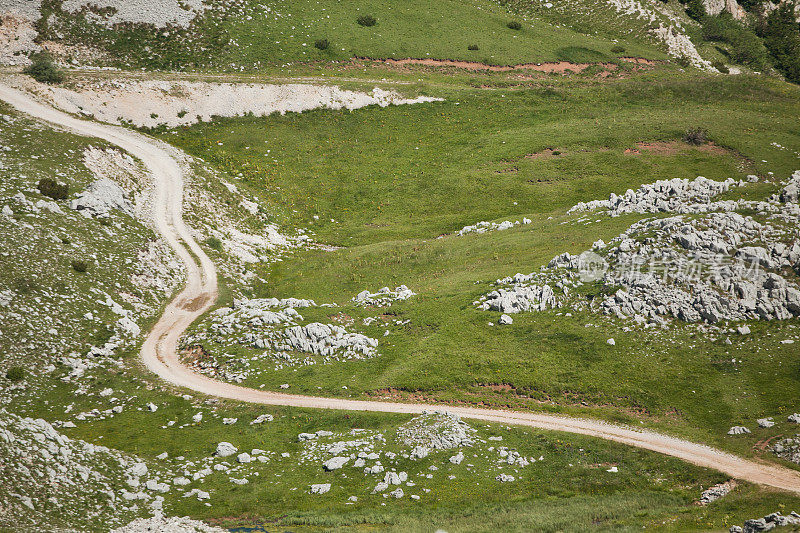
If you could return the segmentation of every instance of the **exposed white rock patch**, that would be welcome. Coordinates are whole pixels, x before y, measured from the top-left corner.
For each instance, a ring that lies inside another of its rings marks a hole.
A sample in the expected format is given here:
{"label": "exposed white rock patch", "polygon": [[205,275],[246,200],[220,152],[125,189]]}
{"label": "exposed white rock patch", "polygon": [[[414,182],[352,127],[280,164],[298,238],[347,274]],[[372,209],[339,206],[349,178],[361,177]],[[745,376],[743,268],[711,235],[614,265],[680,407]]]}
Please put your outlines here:
{"label": "exposed white rock patch", "polygon": [[221,529],[187,517],[167,517],[160,513],[156,513],[152,518],[142,518],[135,520],[124,526],[115,529],[110,533],[147,533],[151,532],[166,533],[224,533],[228,530]]}
{"label": "exposed white rock patch", "polygon": [[89,83],[84,87],[76,90],[60,87],[47,87],[41,89],[57,106],[69,112],[92,116],[101,121],[118,124],[129,123],[144,127],[155,127],[162,124],[172,127],[210,120],[215,116],[224,117],[242,116],[251,113],[264,117],[273,113],[300,112],[320,108],[353,110],[373,105],[381,106],[414,104],[438,101],[442,99],[422,96],[408,99],[395,92],[376,88],[370,92],[352,91],[333,86],[323,86],[307,84],[241,84],[174,81],[130,80],[115,80]]}
{"label": "exposed white rock patch", "polygon": [[729,429],[728,434],[729,435],[737,435],[750,434],[751,432],[747,427],[739,426],[734,426]]}
{"label": "exposed white rock patch", "polygon": [[342,325],[315,322],[303,323],[306,319],[294,308],[313,307],[317,305],[314,301],[291,298],[279,300],[274,299],[235,299],[232,307],[217,309],[199,331],[183,339],[183,346],[190,346],[210,341],[224,349],[235,346],[244,346],[252,350],[260,350],[259,354],[247,359],[216,353],[212,356],[193,358],[189,363],[201,372],[236,382],[243,382],[250,374],[250,360],[272,360],[276,368],[367,359],[378,356],[378,340],[361,333],[350,331]]}
{"label": "exposed white rock patch", "polygon": [[198,14],[203,12],[205,6],[202,0],[141,0],[134,2],[127,0],[64,0],[61,6],[63,10],[72,13],[85,12],[86,19],[91,22],[111,27],[116,24],[127,23],[150,25],[159,28],[163,28],[169,25],[186,28]]}
{"label": "exposed white rock patch", "polygon": [[735,480],[729,480],[729,481],[715,485],[702,492],[699,502],[702,505],[707,505],[725,496],[738,485]]}
{"label": "exposed white rock patch", "polygon": [[133,206],[129,200],[127,192],[119,185],[115,182],[106,178],[97,180],[93,183],[84,191],[78,194],[76,198],[70,201],[70,208],[80,212],[83,216],[104,218],[110,216],[111,210],[118,210],[133,217]]}
{"label": "exposed white rock patch", "polygon": [[475,430],[453,413],[445,411],[425,412],[398,428],[397,435],[398,440],[407,446],[422,446],[429,449],[450,449],[465,446],[473,446]]}
{"label": "exposed white rock patch", "polygon": [[629,213],[660,213],[664,212],[679,213],[695,213],[706,212],[706,208],[713,208],[713,205],[709,205],[713,197],[726,192],[745,182],[739,182],[730,178],[724,181],[716,181],[700,176],[692,180],[676,178],[669,180],[660,180],[650,184],[643,185],[636,191],[629,189],[622,195],[611,194],[608,200],[596,200],[577,204],[568,210],[568,214],[599,209],[607,209],[609,214],[613,216]]}
{"label": "exposed white rock patch", "polygon": [[28,66],[31,62],[28,55],[41,51],[41,46],[35,42],[39,34],[33,25],[41,16],[41,0],[0,0],[0,65],[20,66]]}
{"label": "exposed white rock patch", "polygon": [[533,222],[527,218],[522,218],[521,220],[511,221],[507,220],[499,223],[483,221],[477,223],[477,224],[465,226],[454,234],[457,236],[461,236],[472,233],[482,234],[493,231],[501,231],[513,228],[522,225],[527,225]]}
{"label": "exposed white rock patch", "polygon": [[393,290],[388,287],[384,287],[375,293],[365,290],[361,292],[352,299],[357,305],[370,305],[378,307],[386,307],[397,301],[407,300],[416,294],[405,285],[400,285]]}

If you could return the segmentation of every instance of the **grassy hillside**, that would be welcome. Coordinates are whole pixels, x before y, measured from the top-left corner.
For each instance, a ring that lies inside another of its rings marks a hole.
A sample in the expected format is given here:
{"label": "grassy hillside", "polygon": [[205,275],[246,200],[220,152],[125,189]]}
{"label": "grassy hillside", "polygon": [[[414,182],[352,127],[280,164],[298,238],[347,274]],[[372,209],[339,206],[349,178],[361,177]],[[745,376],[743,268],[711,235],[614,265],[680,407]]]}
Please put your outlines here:
{"label": "grassy hillside", "polygon": [[[435,58],[479,61],[498,65],[553,61],[609,61],[621,54],[616,39],[594,31],[578,31],[532,16],[522,19],[491,1],[481,0],[429,2],[418,0],[404,2],[351,0],[323,4],[314,0],[264,2],[253,0],[234,2],[210,0],[208,9],[187,28],[172,27],[167,31],[147,25],[122,25],[112,29],[88,22],[84,16],[63,11],[59,0],[44,0],[40,28],[43,39],[97,47],[108,63],[124,67],[174,70],[207,69],[226,71],[253,71],[272,65],[286,65],[298,62],[348,60],[353,57],[388,58]],[[638,32],[635,41],[623,43],[624,54],[660,60],[666,57],[661,50]],[[364,15],[375,17],[377,23],[370,27],[358,25],[357,18]],[[511,20],[521,21],[522,29],[514,30],[506,27]],[[315,48],[315,41],[328,40],[328,47],[322,50]],[[467,50],[473,44],[478,50]]]}
{"label": "grassy hillside", "polygon": [[[319,385],[329,394],[357,394],[390,395],[586,412],[628,421],[637,419],[738,449],[737,441],[723,436],[731,425],[799,407],[791,403],[798,377],[785,369],[797,363],[798,349],[778,341],[796,334],[796,320],[754,325],[759,335],[730,345],[679,325],[671,332],[629,332],[625,323],[579,312],[568,318],[558,311],[520,315],[508,329],[487,326],[495,318],[471,306],[496,278],[534,271],[564,250],[579,254],[599,238],[609,240],[636,218],[603,219],[587,226],[563,215],[572,204],[665,178],[741,178],[753,172],[767,179],[742,191],[751,198],[764,198],[776,190],[773,179],[785,179],[799,164],[795,153],[800,145],[793,119],[798,113],[796,88],[753,78],[692,77],[656,72],[615,82],[549,82],[518,90],[438,90],[447,101],[422,106],[228,120],[165,133],[164,137],[228,171],[246,169],[241,182],[268,201],[285,206],[283,222],[313,229],[320,241],[345,248],[334,252],[306,251],[264,272],[267,283],[254,286],[254,296],[305,297],[344,305],[334,312],[314,311],[313,318],[325,322],[339,312],[359,320],[375,312],[354,307],[348,301],[361,290],[406,284],[420,295],[392,308],[392,319],[410,320],[410,324],[393,332],[376,360],[270,371],[251,383],[274,387],[287,381],[312,394]],[[518,220],[527,215],[534,223],[510,231],[464,237],[435,238],[481,220]],[[697,125],[707,128],[717,147],[712,150],[693,148],[679,141],[684,131]],[[625,153],[642,141],[674,143],[663,153]],[[270,148],[269,157],[243,147],[262,143]],[[360,328],[375,338],[383,334],[381,325]],[[741,366],[723,363],[733,357],[743,359]],[[617,346],[605,344],[613,336]]]}

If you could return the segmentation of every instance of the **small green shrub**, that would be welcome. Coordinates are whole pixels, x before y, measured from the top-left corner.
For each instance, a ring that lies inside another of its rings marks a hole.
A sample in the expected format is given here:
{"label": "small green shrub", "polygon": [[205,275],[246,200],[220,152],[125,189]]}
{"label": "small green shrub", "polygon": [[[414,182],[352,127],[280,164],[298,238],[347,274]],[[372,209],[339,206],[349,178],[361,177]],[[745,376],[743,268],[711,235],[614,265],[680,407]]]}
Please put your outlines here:
{"label": "small green shrub", "polygon": [[703,128],[698,127],[687,130],[682,139],[686,143],[692,145],[701,145],[705,143],[709,140],[708,132]]}
{"label": "small green shrub", "polygon": [[188,115],[188,110],[182,110],[178,112],[177,115],[178,118],[183,118],[187,113]]}
{"label": "small green shrub", "polygon": [[471,51],[475,51],[479,50],[479,49],[478,45],[474,44],[470,44],[472,45],[468,45],[467,49]]}
{"label": "small green shrub", "polygon": [[43,178],[38,181],[37,188],[41,194],[55,200],[62,200],[67,198],[69,191],[68,185],[64,184],[60,184],[51,178]]}
{"label": "small green shrub", "polygon": [[215,250],[220,251],[222,251],[222,242],[217,238],[212,236],[212,237],[207,238],[205,242],[208,247]]}
{"label": "small green shrub", "polygon": [[558,150],[554,150],[553,152],[552,150],[552,155],[556,156],[561,155],[562,152]]}
{"label": "small green shrub", "polygon": [[625,52],[625,48],[621,46],[615,46],[611,48],[611,52],[615,54],[621,54]]}
{"label": "small green shrub", "polygon": [[688,57],[684,56],[683,56],[676,58],[675,62],[679,63],[677,64],[684,68],[687,68],[691,66],[691,62]]}
{"label": "small green shrub", "polygon": [[516,21],[510,21],[507,23],[507,27],[512,30],[520,30],[522,29],[522,25],[520,22]]}
{"label": "small green shrub", "polygon": [[80,260],[72,260],[71,265],[74,270],[79,273],[83,273],[87,272],[88,268],[88,264],[84,261]]}
{"label": "small green shrub", "polygon": [[36,53],[32,58],[32,64],[24,69],[24,73],[29,75],[39,82],[43,83],[54,84],[61,83],[64,79],[64,73],[56,67],[50,55],[44,52]]}
{"label": "small green shrub", "polygon": [[725,63],[720,60],[715,60],[711,62],[712,66],[720,72],[724,74],[728,74],[730,72],[728,67],[725,64]]}
{"label": "small green shrub", "polygon": [[151,119],[157,119],[159,115],[156,113],[151,113],[150,116]]}
{"label": "small green shrub", "polygon": [[375,17],[371,15],[362,15],[357,18],[357,23],[362,26],[367,27],[371,27],[376,25],[377,21]]}
{"label": "small green shrub", "polygon": [[314,46],[316,48],[319,50],[325,50],[329,48],[329,41],[326,39],[319,39],[315,41]]}
{"label": "small green shrub", "polygon": [[6,373],[6,378],[12,382],[15,383],[22,381],[26,376],[26,372],[23,368],[18,366],[15,366],[8,369]]}

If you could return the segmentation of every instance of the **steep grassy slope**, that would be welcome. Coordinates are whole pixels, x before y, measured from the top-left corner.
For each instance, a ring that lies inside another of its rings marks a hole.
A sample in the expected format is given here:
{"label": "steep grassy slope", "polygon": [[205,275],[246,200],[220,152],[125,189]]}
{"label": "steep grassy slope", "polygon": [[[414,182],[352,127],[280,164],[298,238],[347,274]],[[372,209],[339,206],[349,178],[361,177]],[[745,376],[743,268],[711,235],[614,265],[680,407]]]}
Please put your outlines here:
{"label": "steep grassy slope", "polygon": [[[794,410],[798,378],[791,370],[800,356],[795,346],[778,342],[796,335],[797,320],[753,325],[755,335],[728,343],[679,326],[669,332],[628,332],[626,324],[581,312],[567,318],[557,311],[520,315],[508,329],[487,325],[498,317],[478,311],[471,305],[498,277],[534,271],[561,252],[578,253],[623,231],[635,218],[606,219],[587,225],[563,216],[568,206],[664,178],[742,178],[751,172],[763,176],[766,182],[742,190],[753,198],[766,198],[798,165],[796,88],[749,78],[689,78],[660,73],[611,83],[547,82],[525,90],[442,90],[447,101],[413,108],[231,120],[167,133],[164,137],[231,171],[237,168],[263,169],[245,174],[242,183],[278,204],[284,201],[286,222],[313,228],[320,241],[346,247],[334,252],[307,251],[264,273],[267,283],[253,287],[255,296],[304,297],[345,307],[309,315],[324,323],[340,313],[359,323],[376,312],[355,307],[349,300],[362,290],[406,284],[420,296],[392,307],[390,320],[411,320],[382,342],[382,356],[368,361],[268,371],[252,382],[274,387],[285,382],[313,394],[320,385],[328,394],[373,394],[404,398],[430,398],[586,412],[627,421],[639,419],[743,451],[749,447],[723,435],[731,425]],[[532,225],[487,235],[435,238],[481,220],[517,220],[530,217]],[[680,144],[682,132],[695,125],[707,128],[718,147],[700,150]],[[665,152],[625,153],[641,141],[678,142]],[[241,147],[262,142],[271,149],[269,157]],[[380,322],[359,328],[377,339],[384,331]]]}
{"label": "steep grassy slope", "polygon": [[[42,10],[43,20],[39,27],[44,39],[63,43],[98,47],[112,65],[164,69],[212,69],[224,71],[255,70],[271,65],[286,65],[296,62],[347,60],[353,57],[435,58],[479,61],[499,65],[551,61],[608,61],[621,54],[611,50],[620,45],[615,38],[584,29],[580,32],[534,17],[526,18],[518,31],[506,27],[516,17],[493,2],[482,0],[430,2],[415,0],[407,2],[371,2],[356,0],[324,3],[313,0],[265,2],[249,0],[235,2],[212,0],[203,14],[199,15],[188,28],[171,27],[167,30],[147,25],[121,25],[114,29],[88,22],[84,15],[63,11],[59,0],[45,0]],[[666,58],[653,38],[640,38],[646,31],[636,33],[634,41],[624,43],[625,54],[656,59]],[[372,15],[378,23],[370,27],[358,25],[357,18],[363,15]],[[329,46],[323,50],[315,48],[315,41],[326,39]],[[609,6],[605,6],[610,17],[615,11]],[[473,44],[478,50],[467,50]]]}

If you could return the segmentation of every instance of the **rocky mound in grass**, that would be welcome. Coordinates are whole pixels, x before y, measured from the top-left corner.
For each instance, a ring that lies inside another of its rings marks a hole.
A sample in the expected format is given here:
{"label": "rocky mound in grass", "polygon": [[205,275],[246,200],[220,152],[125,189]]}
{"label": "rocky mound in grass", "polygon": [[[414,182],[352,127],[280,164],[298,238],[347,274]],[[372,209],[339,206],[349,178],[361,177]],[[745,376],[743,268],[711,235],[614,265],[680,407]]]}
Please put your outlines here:
{"label": "rocky mound in grass", "polygon": [[431,449],[449,449],[464,446],[472,446],[476,431],[454,414],[445,411],[425,412],[397,429],[397,438],[407,446],[414,447],[420,446]]}

